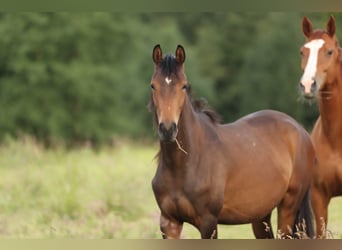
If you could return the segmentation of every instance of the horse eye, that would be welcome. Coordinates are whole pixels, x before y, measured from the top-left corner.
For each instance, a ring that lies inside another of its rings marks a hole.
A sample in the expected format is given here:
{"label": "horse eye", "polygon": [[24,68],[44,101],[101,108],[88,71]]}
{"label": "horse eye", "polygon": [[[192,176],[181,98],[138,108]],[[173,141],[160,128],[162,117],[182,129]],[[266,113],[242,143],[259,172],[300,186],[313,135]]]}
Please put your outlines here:
{"label": "horse eye", "polygon": [[303,56],[304,55],[303,51],[300,51],[300,55]]}
{"label": "horse eye", "polygon": [[187,85],[186,84],[182,86],[182,90],[186,90],[187,89]]}
{"label": "horse eye", "polygon": [[150,85],[150,86],[153,91],[155,88],[153,84]]}
{"label": "horse eye", "polygon": [[327,55],[331,56],[333,53],[333,49],[329,50],[328,49]]}

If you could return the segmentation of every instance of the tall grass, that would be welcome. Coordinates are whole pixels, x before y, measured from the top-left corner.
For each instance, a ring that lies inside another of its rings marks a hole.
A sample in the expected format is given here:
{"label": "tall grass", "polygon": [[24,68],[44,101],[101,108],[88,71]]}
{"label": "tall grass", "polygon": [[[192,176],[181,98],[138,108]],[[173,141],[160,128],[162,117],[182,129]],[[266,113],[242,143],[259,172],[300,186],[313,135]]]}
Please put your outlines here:
{"label": "tall grass", "polygon": [[[149,146],[130,143],[124,143],[111,148],[104,148],[98,151],[85,147],[68,151],[64,148],[46,149],[42,147],[32,139],[26,138],[20,141],[9,141],[4,145],[0,146],[0,238],[126,238],[130,239],[161,238],[159,230],[159,211],[154,198],[151,187],[151,180],[156,170],[156,163],[153,159],[157,151],[157,146]],[[342,200],[338,199],[331,204],[329,212],[330,218],[328,227],[337,239],[342,237]],[[219,238],[254,238],[249,224],[239,226],[219,226]],[[186,238],[199,238],[199,233],[192,226],[185,224],[182,236]]]}
{"label": "tall grass", "polygon": [[156,207],[150,184],[155,169],[153,159],[155,151],[154,147],[139,147],[124,145],[118,147],[103,149],[98,152],[85,148],[69,151],[62,149],[46,150],[32,140],[27,139],[20,142],[10,142],[0,148],[0,237],[7,238],[44,238],[48,237],[87,238],[156,238],[158,231],[156,220]]}

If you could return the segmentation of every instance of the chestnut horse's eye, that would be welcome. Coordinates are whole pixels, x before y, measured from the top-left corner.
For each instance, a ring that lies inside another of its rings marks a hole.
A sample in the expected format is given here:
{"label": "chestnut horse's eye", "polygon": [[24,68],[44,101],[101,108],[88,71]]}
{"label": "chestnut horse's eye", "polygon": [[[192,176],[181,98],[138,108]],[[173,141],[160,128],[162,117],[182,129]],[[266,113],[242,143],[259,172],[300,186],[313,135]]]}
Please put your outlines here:
{"label": "chestnut horse's eye", "polygon": [[150,86],[153,91],[155,89],[154,84],[150,83],[152,84]]}
{"label": "chestnut horse's eye", "polygon": [[332,49],[331,49],[327,51],[327,55],[330,56],[332,55],[334,50]]}
{"label": "chestnut horse's eye", "polygon": [[302,50],[300,52],[301,57],[302,56],[304,55],[304,54]]}
{"label": "chestnut horse's eye", "polygon": [[187,90],[187,86],[188,88],[187,84],[185,84],[182,86],[182,90]]}

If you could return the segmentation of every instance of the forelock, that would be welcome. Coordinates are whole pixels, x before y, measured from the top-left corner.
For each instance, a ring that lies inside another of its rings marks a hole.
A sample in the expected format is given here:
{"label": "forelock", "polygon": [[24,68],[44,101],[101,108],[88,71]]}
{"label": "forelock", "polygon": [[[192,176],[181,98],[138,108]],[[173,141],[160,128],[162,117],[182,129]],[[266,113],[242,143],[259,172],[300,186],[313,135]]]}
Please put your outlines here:
{"label": "forelock", "polygon": [[180,65],[176,60],[175,56],[169,54],[165,56],[159,66],[159,67],[161,70],[162,74],[166,76],[170,76],[172,74],[177,74],[178,70],[179,72]]}

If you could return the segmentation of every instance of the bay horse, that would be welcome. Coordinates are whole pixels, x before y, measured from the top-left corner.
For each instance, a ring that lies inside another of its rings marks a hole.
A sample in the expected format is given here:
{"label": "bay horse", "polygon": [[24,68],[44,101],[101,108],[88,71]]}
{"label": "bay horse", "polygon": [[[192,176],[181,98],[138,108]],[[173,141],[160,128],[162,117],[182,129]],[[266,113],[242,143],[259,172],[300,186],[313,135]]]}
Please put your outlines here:
{"label": "bay horse", "polygon": [[315,98],[318,102],[319,110],[320,114],[312,130],[311,135],[317,158],[317,167],[314,172],[314,179],[311,192],[312,198],[312,206],[316,219],[316,224],[317,237],[325,238],[328,219],[328,206],[331,198],[342,195],[342,52],[336,34],[336,26],[334,17],[330,16],[325,29],[313,29],[312,23],[307,17],[303,17],[302,22],[302,30],[306,40],[305,44],[301,47],[301,67],[304,72],[300,80],[301,92],[304,97],[310,99]]}
{"label": "bay horse", "polygon": [[151,82],[151,95],[149,105],[154,117],[155,125],[159,135],[160,149],[157,155],[158,166],[151,185],[161,213],[160,218],[160,228],[163,238],[180,238],[183,222],[189,223],[198,229],[202,238],[217,238],[217,224],[244,224],[251,223],[256,238],[274,238],[270,221],[272,209],[277,208],[278,214],[278,228],[285,238],[294,234],[296,225],[305,221],[308,235],[313,236],[312,218],[309,196],[309,186],[312,180],[312,172],[314,164],[314,151],[309,135],[294,119],[283,113],[270,110],[265,110],[250,114],[230,124],[221,124],[216,113],[204,105],[202,100],[193,100],[190,93],[190,85],[184,72],[185,50],[179,44],[174,55],[168,54],[164,57],[160,46],[156,45],[153,50],[154,71]]}

